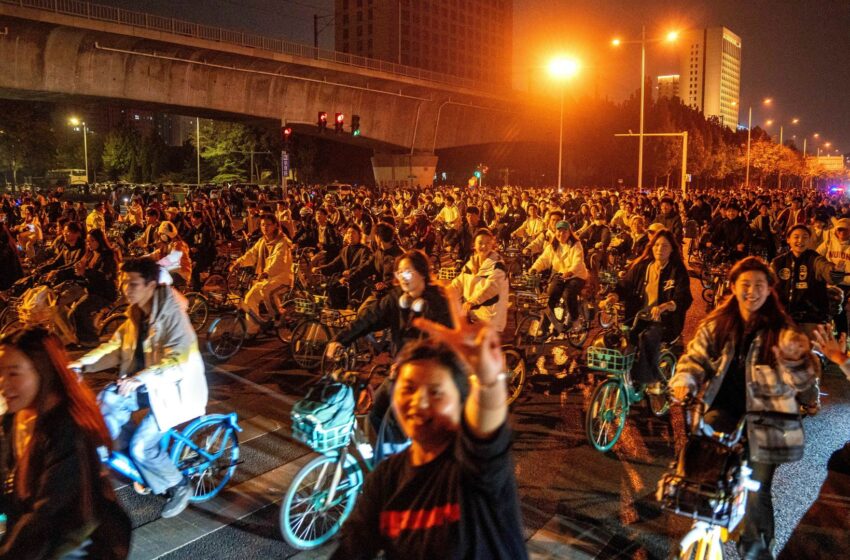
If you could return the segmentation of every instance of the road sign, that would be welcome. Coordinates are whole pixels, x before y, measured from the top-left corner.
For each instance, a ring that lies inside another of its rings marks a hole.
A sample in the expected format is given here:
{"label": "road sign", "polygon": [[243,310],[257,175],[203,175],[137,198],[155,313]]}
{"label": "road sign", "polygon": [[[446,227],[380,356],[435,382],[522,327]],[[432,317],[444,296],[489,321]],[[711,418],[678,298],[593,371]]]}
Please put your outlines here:
{"label": "road sign", "polygon": [[290,162],[289,155],[286,151],[282,151],[281,160],[282,177],[287,177],[290,172]]}

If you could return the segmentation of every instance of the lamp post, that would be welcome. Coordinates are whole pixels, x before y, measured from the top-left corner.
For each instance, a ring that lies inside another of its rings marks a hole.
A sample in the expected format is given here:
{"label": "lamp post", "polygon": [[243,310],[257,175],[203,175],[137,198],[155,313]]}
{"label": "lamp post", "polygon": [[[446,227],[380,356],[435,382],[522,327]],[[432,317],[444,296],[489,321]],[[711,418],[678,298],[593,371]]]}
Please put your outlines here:
{"label": "lamp post", "polygon": [[76,127],[82,127],[84,150],[85,169],[86,179],[86,184],[88,184],[89,180],[88,154],[87,153],[87,126],[85,122],[76,117],[72,117],[68,120],[70,125]]}
{"label": "lamp post", "polygon": [[[616,47],[626,43],[635,43],[639,42],[641,46],[641,76],[640,99],[639,134],[638,175],[637,187],[642,190],[643,164],[643,153],[644,125],[645,103],[646,60],[646,28],[642,25],[640,41],[624,41],[616,38],[612,40],[611,44]],[[669,42],[675,42],[679,35],[677,31],[670,31],[663,40]],[[659,42],[662,40],[655,40],[654,42]]]}
{"label": "lamp post", "polygon": [[566,57],[557,57],[550,62],[549,67],[549,72],[552,77],[562,82],[560,90],[560,112],[559,135],[558,168],[558,191],[562,192],[563,143],[564,127],[564,94],[565,86],[563,82],[574,77],[578,72],[580,68],[580,64],[577,60]]}

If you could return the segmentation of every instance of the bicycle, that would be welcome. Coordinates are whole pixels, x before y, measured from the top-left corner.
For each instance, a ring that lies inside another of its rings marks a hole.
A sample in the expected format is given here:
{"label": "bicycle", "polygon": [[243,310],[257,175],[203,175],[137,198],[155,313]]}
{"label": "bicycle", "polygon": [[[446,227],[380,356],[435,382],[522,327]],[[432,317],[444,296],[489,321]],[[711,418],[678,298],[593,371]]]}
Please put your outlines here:
{"label": "bicycle", "polygon": [[669,401],[666,390],[666,385],[674,374],[677,360],[672,348],[676,341],[661,344],[659,350],[658,369],[665,389],[659,394],[635,388],[630,375],[636,355],[636,349],[628,344],[628,334],[640,320],[649,320],[648,310],[643,310],[636,315],[631,325],[619,324],[619,320],[599,337],[599,344],[588,347],[586,353],[586,367],[592,373],[602,373],[606,378],[594,388],[585,420],[585,429],[588,440],[597,451],[606,452],[612,449],[617,442],[624,428],[631,406],[646,398],[651,413],[659,418],[669,411]]}
{"label": "bicycle", "polygon": [[752,470],[748,468],[743,441],[745,418],[741,420],[731,433],[716,432],[703,422],[705,407],[703,401],[695,400],[692,406],[688,443],[676,462],[671,465],[671,472],[665,473],[659,481],[656,496],[663,510],[693,519],[693,525],[678,544],[671,557],[686,560],[723,560],[723,544],[744,518],[748,493],[758,491],[761,483],[751,479]]}
{"label": "bicycle", "polygon": [[[516,297],[517,310],[524,309],[529,313],[517,324],[514,341],[514,346],[522,351],[527,361],[531,359],[536,360],[542,353],[546,341],[555,336],[564,335],[568,343],[576,349],[582,349],[590,331],[593,312],[592,305],[584,298],[580,298],[579,305],[578,327],[571,330],[569,326],[573,321],[561,299],[561,306],[553,310],[548,307],[548,298],[540,286],[540,281],[531,276],[525,279],[524,284],[528,286],[536,286],[533,291],[518,293]],[[550,332],[543,332],[542,325],[548,320],[550,327]]]}
{"label": "bicycle", "polygon": [[[193,487],[192,502],[202,502],[212,499],[225,487],[232,477],[240,461],[240,450],[237,433],[244,431],[239,427],[237,413],[204,415],[192,421],[184,429],[170,428],[163,436],[161,443],[163,449],[167,449],[172,462]],[[149,494],[150,490],[143,476],[129,455],[115,450],[107,452],[105,448],[100,448],[101,460],[108,467],[133,482],[134,491],[143,495]],[[117,384],[110,384],[103,391],[117,391]]]}
{"label": "bicycle", "polygon": [[[338,426],[326,428],[316,424],[308,418],[293,412],[293,437],[311,448],[320,455],[301,468],[295,476],[282,501],[279,522],[281,532],[288,545],[301,550],[313,549],[327,542],[336,535],[353,509],[364,480],[364,472],[371,472],[374,468],[374,450],[365,435],[357,424],[357,417],[354,412],[348,421]],[[352,394],[355,403],[360,401],[359,394],[370,385],[371,371],[368,377],[343,375],[339,380],[353,386]]]}

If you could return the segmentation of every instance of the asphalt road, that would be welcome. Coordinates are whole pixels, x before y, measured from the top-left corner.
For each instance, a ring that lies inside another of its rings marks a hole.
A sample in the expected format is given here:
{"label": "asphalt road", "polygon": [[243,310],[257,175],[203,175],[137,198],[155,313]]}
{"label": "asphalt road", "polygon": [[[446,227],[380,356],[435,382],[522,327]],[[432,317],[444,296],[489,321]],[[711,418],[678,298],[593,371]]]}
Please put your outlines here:
{"label": "asphalt road", "polygon": [[[661,512],[653,497],[657,481],[674,456],[674,432],[669,419],[652,419],[642,403],[634,407],[619,444],[606,455],[593,450],[584,437],[583,410],[592,386],[580,383],[564,393],[528,389],[512,409],[511,420],[516,432],[514,455],[527,536],[535,558],[664,558],[690,525],[687,521]],[[278,529],[279,501],[296,469],[310,457],[309,450],[290,439],[289,414],[292,403],[304,393],[314,376],[294,369],[279,341],[268,339],[243,350],[227,365],[208,364],[212,411],[237,411],[246,430],[242,435],[242,463],[226,492],[202,507],[194,506],[174,521],[157,520],[162,498],[138,495],[117,481],[121,501],[131,514],[135,529],[133,558],[199,559],[322,558],[328,550],[301,554],[284,544]],[[850,383],[832,372],[824,377],[822,414],[806,419],[807,447],[803,461],[779,467],[774,484],[778,552],[819,491],[830,455],[850,439]],[[695,300],[684,335],[688,338],[705,312],[697,281],[693,284]],[[555,549],[540,536],[558,526],[564,548]],[[102,373],[95,382],[104,383],[108,376]],[[730,558],[737,558],[730,546]]]}

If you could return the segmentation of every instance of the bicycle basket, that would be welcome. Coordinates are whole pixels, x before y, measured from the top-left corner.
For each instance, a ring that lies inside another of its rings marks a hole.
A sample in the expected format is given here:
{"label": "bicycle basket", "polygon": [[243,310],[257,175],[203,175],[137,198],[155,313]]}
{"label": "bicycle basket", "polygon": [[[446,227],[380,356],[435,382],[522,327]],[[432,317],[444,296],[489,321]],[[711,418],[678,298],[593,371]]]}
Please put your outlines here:
{"label": "bicycle basket", "polygon": [[304,315],[315,315],[317,312],[317,304],[307,299],[299,298],[294,298],[294,308],[296,313]]}
{"label": "bicycle basket", "polygon": [[439,269],[438,276],[439,280],[449,281],[454,279],[458,274],[458,270],[454,267],[442,267]]}
{"label": "bicycle basket", "polygon": [[541,277],[539,275],[535,275],[523,274],[519,279],[517,286],[526,291],[535,292],[539,291],[541,281]]}
{"label": "bicycle basket", "polygon": [[675,471],[666,473],[659,483],[658,497],[662,508],[676,514],[685,516],[728,528],[736,525],[743,513],[743,488],[740,482],[742,459],[742,447],[730,448],[710,438],[702,436],[691,436],[675,464]]}
{"label": "bicycle basket", "polygon": [[330,327],[337,328],[344,328],[351,324],[357,317],[356,311],[352,310],[346,310],[324,309],[321,311],[320,322]]}
{"label": "bicycle basket", "polygon": [[305,397],[294,404],[291,414],[293,437],[320,453],[326,452],[347,445],[355,418],[354,412],[355,406],[353,392],[350,386],[338,382],[326,381],[310,389]]}
{"label": "bicycle basket", "polygon": [[588,368],[592,370],[616,374],[623,374],[631,370],[635,357],[634,353],[624,354],[618,350],[603,347],[589,346],[586,352],[586,359]]}

